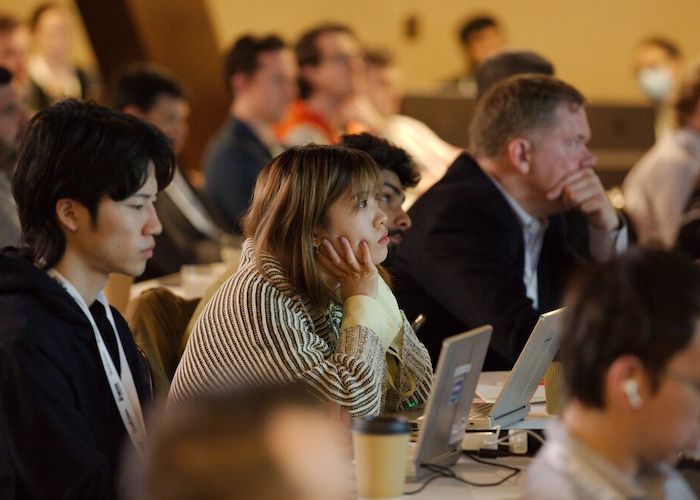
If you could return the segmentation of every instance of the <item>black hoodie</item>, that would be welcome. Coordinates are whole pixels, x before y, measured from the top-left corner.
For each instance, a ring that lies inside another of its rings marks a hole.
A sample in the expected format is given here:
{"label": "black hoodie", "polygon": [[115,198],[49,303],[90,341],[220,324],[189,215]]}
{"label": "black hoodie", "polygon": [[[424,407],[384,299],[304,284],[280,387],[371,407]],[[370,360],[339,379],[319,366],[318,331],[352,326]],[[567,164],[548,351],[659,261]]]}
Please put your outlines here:
{"label": "black hoodie", "polygon": [[[10,487],[14,487],[14,498],[25,499],[89,498],[94,499],[115,498],[116,473],[122,449],[129,440],[118,412],[103,369],[90,323],[70,296],[52,279],[14,249],[7,248],[0,251],[0,495]],[[114,318],[141,402],[145,404],[146,386],[135,346],[127,324],[118,312],[113,309]],[[105,338],[116,367],[120,370],[114,343]],[[10,479],[1,477],[3,468],[9,469]]]}

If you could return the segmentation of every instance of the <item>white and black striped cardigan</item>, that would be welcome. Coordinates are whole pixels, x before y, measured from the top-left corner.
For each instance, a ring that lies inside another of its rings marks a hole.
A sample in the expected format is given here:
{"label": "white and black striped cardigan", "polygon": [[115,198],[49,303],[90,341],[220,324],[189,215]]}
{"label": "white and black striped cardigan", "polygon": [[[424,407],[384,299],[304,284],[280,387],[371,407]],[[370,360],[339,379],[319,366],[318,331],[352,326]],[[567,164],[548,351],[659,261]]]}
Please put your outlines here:
{"label": "white and black striped cardigan", "polygon": [[[170,404],[207,390],[244,384],[276,383],[299,380],[307,383],[324,398],[345,407],[353,416],[368,415],[414,407],[427,401],[432,381],[431,362],[426,349],[418,340],[403,314],[403,347],[398,380],[394,380],[395,390],[387,383],[385,353],[378,337],[373,331],[362,326],[356,326],[340,331],[343,310],[335,304],[320,313],[312,311],[309,302],[293,290],[279,262],[270,256],[263,256],[262,265],[267,277],[263,276],[255,266],[252,243],[249,239],[244,243],[240,269],[225,282],[212,298],[197,321],[173,380],[169,396]],[[404,396],[410,389],[414,381],[416,389],[410,395]]]}

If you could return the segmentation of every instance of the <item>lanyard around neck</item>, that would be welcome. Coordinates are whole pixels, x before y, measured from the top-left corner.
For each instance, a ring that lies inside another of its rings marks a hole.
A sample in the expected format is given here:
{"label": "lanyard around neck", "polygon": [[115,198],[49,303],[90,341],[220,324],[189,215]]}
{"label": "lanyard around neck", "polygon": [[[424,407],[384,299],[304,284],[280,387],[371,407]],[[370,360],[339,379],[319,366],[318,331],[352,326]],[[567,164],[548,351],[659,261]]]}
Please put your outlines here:
{"label": "lanyard around neck", "polygon": [[46,272],[63,287],[80,308],[91,324],[102,363],[115,403],[125,427],[134,446],[139,452],[143,451],[146,440],[146,433],[142,410],[129,364],[126,358],[116,327],[113,315],[102,291],[98,294],[97,299],[104,308],[108,320],[113,330],[118,348],[121,371],[121,377],[118,373],[93,316],[83,298],[72,284],[55,269],[51,269]]}

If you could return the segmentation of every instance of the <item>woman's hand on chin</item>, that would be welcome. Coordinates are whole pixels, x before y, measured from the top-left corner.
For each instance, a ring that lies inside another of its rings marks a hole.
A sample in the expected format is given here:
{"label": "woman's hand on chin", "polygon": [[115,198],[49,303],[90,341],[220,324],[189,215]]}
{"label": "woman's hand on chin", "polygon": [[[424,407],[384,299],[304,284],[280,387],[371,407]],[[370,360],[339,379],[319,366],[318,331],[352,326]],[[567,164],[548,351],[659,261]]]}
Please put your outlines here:
{"label": "woman's hand on chin", "polygon": [[355,295],[365,295],[376,299],[378,283],[378,271],[371,258],[369,247],[364,240],[359,243],[359,254],[357,256],[346,237],[340,237],[335,245],[330,241],[324,238],[320,247],[317,259],[322,268],[329,274],[336,278],[340,284],[342,300]]}

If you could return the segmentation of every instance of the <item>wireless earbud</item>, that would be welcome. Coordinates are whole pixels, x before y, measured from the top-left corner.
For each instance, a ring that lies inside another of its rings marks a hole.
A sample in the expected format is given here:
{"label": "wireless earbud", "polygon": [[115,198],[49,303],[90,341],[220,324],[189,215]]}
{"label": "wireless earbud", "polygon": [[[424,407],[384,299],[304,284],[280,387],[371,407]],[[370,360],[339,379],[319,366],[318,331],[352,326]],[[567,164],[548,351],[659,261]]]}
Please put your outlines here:
{"label": "wireless earbud", "polygon": [[637,382],[634,378],[625,379],[622,385],[622,389],[626,396],[630,405],[634,409],[638,409],[642,406],[643,402],[641,397],[639,393],[639,387]]}

